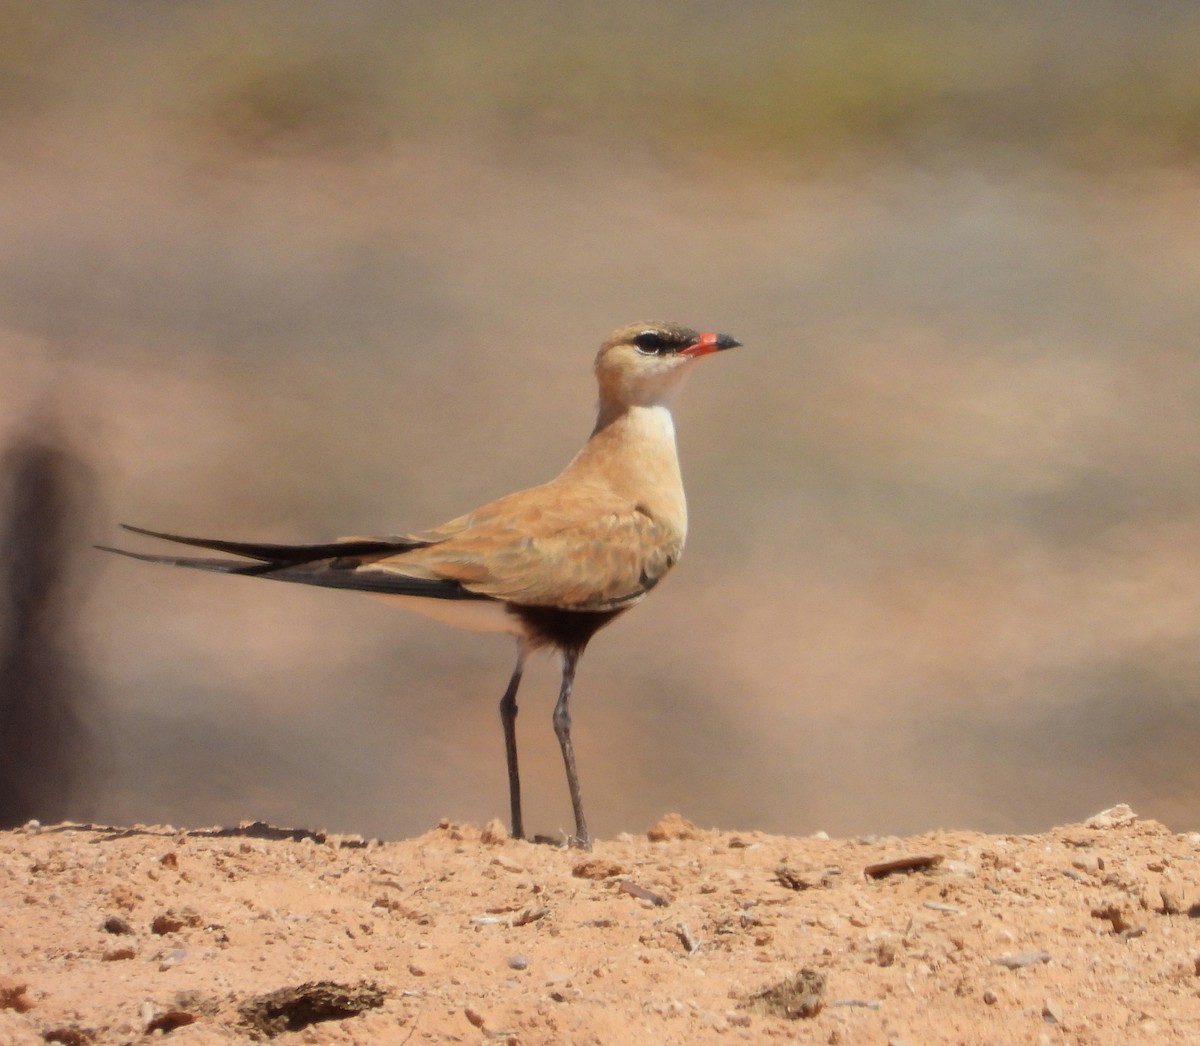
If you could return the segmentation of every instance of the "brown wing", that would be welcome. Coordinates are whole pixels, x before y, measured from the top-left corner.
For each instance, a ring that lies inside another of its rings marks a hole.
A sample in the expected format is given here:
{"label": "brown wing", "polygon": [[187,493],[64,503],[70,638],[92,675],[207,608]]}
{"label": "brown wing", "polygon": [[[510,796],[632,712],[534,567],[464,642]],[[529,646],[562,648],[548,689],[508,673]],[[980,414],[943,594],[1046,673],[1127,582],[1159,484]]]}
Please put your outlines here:
{"label": "brown wing", "polygon": [[668,572],[682,552],[682,537],[632,504],[615,497],[609,489],[572,486],[569,491],[550,484],[504,497],[419,537],[436,543],[375,562],[375,568],[408,575],[458,581],[467,591],[528,605],[594,609],[612,608],[637,600]]}

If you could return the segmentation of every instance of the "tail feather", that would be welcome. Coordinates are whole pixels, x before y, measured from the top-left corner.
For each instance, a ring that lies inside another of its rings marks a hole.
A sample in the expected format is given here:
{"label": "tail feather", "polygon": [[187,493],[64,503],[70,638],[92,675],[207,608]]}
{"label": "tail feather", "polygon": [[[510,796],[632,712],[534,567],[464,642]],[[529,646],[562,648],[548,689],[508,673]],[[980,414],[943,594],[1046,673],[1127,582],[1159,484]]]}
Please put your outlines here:
{"label": "tail feather", "polygon": [[141,561],[202,570],[379,594],[417,596],[447,600],[489,600],[493,598],[469,591],[456,581],[448,579],[413,577],[375,565],[372,560],[382,555],[398,554],[430,543],[408,539],[353,539],[320,545],[275,545],[182,537],[126,525],[130,531],[187,545],[235,554],[252,560],[149,554],[100,545],[96,548]]}
{"label": "tail feather", "polygon": [[295,565],[341,556],[374,556],[395,554],[426,546],[431,543],[409,538],[367,539],[347,539],[319,544],[297,545],[246,542],[192,537],[166,533],[121,523],[122,528],[131,532],[189,546],[207,549],[258,560],[268,564]]}

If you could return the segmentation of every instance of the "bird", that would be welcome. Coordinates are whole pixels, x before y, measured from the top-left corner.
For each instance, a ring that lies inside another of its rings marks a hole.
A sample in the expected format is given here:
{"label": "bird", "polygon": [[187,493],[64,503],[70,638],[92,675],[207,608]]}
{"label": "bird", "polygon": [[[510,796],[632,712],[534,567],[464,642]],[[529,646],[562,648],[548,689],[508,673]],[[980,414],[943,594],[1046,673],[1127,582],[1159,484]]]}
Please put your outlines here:
{"label": "bird", "polygon": [[508,773],[511,837],[525,839],[516,735],[517,695],[528,656],[545,647],[558,653],[562,680],[551,719],[564,764],[575,825],[569,845],[591,849],[572,741],[570,702],[579,658],[595,633],[637,604],[663,579],[681,557],[687,533],[687,511],[670,406],[697,360],[742,344],[729,335],[668,322],[646,322],[619,327],[602,343],[593,365],[599,393],[596,423],[587,441],[559,475],[545,483],[508,494],[430,530],[396,537],[348,538],[306,546],[191,537],[122,524],[131,533],[223,554],[218,558],[142,553],[106,545],[99,548],[147,562],[371,593],[391,599],[445,623],[479,631],[508,633],[516,638],[516,662],[499,705]]}

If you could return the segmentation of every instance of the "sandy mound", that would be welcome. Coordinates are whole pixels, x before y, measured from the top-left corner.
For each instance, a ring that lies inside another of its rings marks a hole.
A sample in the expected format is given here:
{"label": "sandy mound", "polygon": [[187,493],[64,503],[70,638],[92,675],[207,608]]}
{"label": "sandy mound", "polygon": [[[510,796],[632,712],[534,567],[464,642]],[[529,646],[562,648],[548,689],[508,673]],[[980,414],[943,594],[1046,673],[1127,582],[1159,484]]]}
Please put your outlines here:
{"label": "sandy mound", "polygon": [[773,1038],[819,1043],[1103,1043],[1200,1041],[1200,834],[1178,834],[1119,809],[1036,836],[1002,837],[963,832],[842,840],[705,831],[672,814],[642,836],[599,841],[591,854],[509,840],[496,823],[483,830],[446,823],[417,839],[383,844],[259,826],[207,831],[63,825],[0,833],[0,1040],[9,1043],[125,1043],[156,1035],[180,1044],[231,1043],[273,1037],[307,1043],[508,1042],[521,1043],[685,1043]]}

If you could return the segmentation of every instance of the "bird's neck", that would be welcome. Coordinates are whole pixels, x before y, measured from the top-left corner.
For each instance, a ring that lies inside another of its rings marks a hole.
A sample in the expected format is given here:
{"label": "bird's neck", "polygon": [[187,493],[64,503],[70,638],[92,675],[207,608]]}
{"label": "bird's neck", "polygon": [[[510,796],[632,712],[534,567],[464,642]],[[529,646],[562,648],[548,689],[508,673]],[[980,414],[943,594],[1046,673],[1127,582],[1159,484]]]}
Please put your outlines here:
{"label": "bird's neck", "polygon": [[678,534],[681,540],[686,533],[687,513],[677,452],[673,419],[667,403],[615,407],[602,405],[596,426],[589,440],[564,473],[574,478],[602,483]]}

